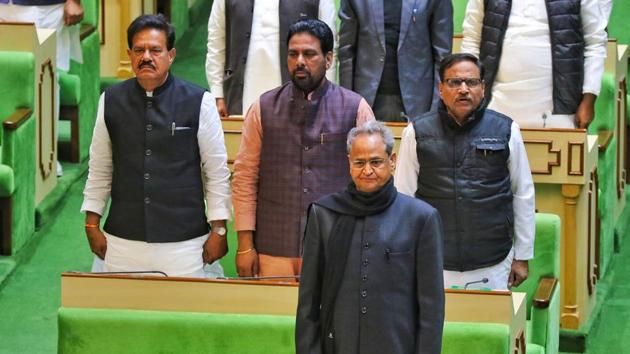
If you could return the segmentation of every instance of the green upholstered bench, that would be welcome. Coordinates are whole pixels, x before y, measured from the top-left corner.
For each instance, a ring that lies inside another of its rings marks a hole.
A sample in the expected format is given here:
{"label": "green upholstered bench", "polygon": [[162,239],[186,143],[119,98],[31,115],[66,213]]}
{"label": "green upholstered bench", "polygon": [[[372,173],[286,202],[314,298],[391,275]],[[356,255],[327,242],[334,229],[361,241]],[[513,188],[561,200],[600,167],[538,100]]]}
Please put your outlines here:
{"label": "green upholstered bench", "polygon": [[0,118],[2,122],[0,168],[0,254],[5,255],[13,254],[25,244],[34,233],[35,167],[35,129],[36,123],[33,117],[35,61],[32,52],[0,51],[0,98]]}
{"label": "green upholstered bench", "polygon": [[[181,312],[60,308],[58,318],[59,337],[58,342],[58,354],[87,353],[93,354],[106,353],[170,353],[245,354],[258,353],[289,354],[294,353],[294,316],[216,314]],[[509,346],[509,329],[507,325],[484,323],[468,323],[450,322],[445,324],[442,354],[507,354]]]}

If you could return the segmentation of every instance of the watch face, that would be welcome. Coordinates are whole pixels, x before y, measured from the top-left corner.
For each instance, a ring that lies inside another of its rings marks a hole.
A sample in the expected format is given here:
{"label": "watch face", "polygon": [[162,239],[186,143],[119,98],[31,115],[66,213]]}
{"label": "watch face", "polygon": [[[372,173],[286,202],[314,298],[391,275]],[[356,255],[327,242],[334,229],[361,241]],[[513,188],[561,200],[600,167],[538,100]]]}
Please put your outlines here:
{"label": "watch face", "polygon": [[226,228],[224,227],[219,227],[215,229],[214,232],[221,236],[225,236],[227,232]]}

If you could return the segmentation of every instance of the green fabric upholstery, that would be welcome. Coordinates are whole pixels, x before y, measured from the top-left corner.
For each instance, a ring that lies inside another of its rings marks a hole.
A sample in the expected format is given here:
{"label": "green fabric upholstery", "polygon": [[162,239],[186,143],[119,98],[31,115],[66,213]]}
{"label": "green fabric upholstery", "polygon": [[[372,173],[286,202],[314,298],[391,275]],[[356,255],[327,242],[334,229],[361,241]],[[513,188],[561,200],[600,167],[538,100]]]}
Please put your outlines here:
{"label": "green fabric upholstery", "polygon": [[[262,353],[287,354],[294,353],[294,331],[295,319],[291,316],[217,314],[178,312],[65,308],[60,308],[58,315],[58,353],[63,354],[86,353],[96,354],[103,353],[208,353],[233,354]],[[506,325],[486,323],[461,323],[452,322],[445,323],[442,354],[508,354],[509,342],[509,329]]]}
{"label": "green fabric upholstery", "polygon": [[189,27],[189,15],[188,0],[171,0],[171,15],[171,23],[175,28],[176,41],[179,40]]}
{"label": "green fabric upholstery", "polygon": [[445,322],[444,326],[442,350],[441,354],[459,354],[463,353],[470,354],[481,354],[508,353],[510,343],[509,338],[509,327],[503,324],[483,323]]}
{"label": "green fabric upholstery", "polygon": [[561,221],[557,215],[536,213],[536,236],[534,248],[534,258],[529,261],[529,273],[528,278],[523,284],[511,290],[527,293],[527,316],[528,320],[527,337],[527,343],[539,345],[545,348],[544,353],[553,354],[558,354],[559,334],[560,296],[560,286],[557,285],[552,295],[550,306],[546,309],[535,308],[531,303],[538,287],[539,280],[543,277],[549,277],[560,278],[560,235]]}
{"label": "green fabric upholstery", "polygon": [[69,73],[58,69],[59,82],[60,90],[60,101],[61,105],[78,105],[81,100],[81,80],[79,76],[74,74]]}
{"label": "green fabric upholstery", "polygon": [[81,0],[81,4],[83,8],[84,14],[81,24],[85,24],[94,26],[98,26],[99,20],[99,5],[97,0]]}
{"label": "green fabric upholstery", "polygon": [[15,183],[13,169],[9,166],[0,164],[0,197],[8,197],[12,195],[15,189]]}
{"label": "green fabric upholstery", "polygon": [[463,25],[465,14],[467,4],[468,0],[452,0],[453,10],[453,23],[454,29],[453,33],[456,35],[461,35],[463,32]]}
{"label": "green fabric upholstery", "polygon": [[545,354],[545,349],[541,346],[534,344],[527,343],[526,350],[527,354]]}
{"label": "green fabric upholstery", "polygon": [[215,314],[176,312],[60,308],[58,319],[59,336],[58,354],[85,353],[97,354],[102,353],[182,353],[233,354],[260,353],[289,354],[294,353],[294,317],[288,316]]}
{"label": "green fabric upholstery", "polygon": [[590,134],[597,134],[598,131],[603,130],[612,130],[615,128],[616,120],[615,112],[616,86],[614,75],[609,73],[604,73],[601,82],[601,89],[595,105],[595,117],[588,129]]}
{"label": "green fabric upholstery", "polygon": [[[3,184],[3,193],[12,190],[11,240],[12,239],[11,253],[17,252],[32,236],[34,232],[35,160],[35,120],[32,115],[27,121],[14,130],[2,129],[1,140],[1,159],[2,169],[9,168],[13,171],[13,186]],[[0,120],[4,121],[19,108],[27,108],[34,109],[34,55],[29,52],[16,52],[0,51],[0,65],[3,69],[0,74]],[[2,181],[9,183],[10,179],[5,180],[4,171]]]}
{"label": "green fabric upholstery", "polygon": [[228,253],[220,260],[220,264],[222,265],[225,277],[234,277],[238,276],[236,269],[235,261],[236,253],[238,247],[237,234],[233,227],[233,222],[229,222],[227,227],[228,229],[227,239],[228,241]]}

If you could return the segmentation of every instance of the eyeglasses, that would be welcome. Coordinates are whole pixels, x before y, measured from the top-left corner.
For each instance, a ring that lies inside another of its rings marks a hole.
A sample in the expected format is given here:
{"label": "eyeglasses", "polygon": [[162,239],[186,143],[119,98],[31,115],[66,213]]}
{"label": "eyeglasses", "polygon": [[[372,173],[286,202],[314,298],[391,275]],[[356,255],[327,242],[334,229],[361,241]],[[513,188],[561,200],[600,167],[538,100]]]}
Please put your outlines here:
{"label": "eyeglasses", "polygon": [[357,160],[351,161],[352,168],[359,170],[363,169],[369,164],[372,169],[379,169],[383,167],[385,165],[386,159],[373,159],[369,160]]}
{"label": "eyeglasses", "polygon": [[483,81],[481,79],[477,78],[469,78],[465,79],[459,78],[446,78],[448,79],[444,79],[444,81],[449,88],[458,88],[463,84],[461,83],[465,83],[467,87],[472,88],[479,86]]}

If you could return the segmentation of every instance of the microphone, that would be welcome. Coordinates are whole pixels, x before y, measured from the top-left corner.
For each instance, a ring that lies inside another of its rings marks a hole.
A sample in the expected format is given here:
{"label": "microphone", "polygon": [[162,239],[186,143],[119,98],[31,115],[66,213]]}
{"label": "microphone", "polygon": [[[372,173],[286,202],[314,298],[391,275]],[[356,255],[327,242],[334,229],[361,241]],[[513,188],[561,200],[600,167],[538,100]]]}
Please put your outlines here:
{"label": "microphone", "polygon": [[240,277],[242,276],[232,277],[218,277],[215,279],[222,280],[268,280],[285,279],[289,279],[297,281],[299,281],[300,277],[300,275],[294,275],[292,276],[246,276]]}
{"label": "microphone", "polygon": [[485,277],[482,279],[465,283],[464,288],[464,290],[468,290],[466,289],[471,285],[477,284],[481,283],[484,284],[489,282],[489,279]]}

